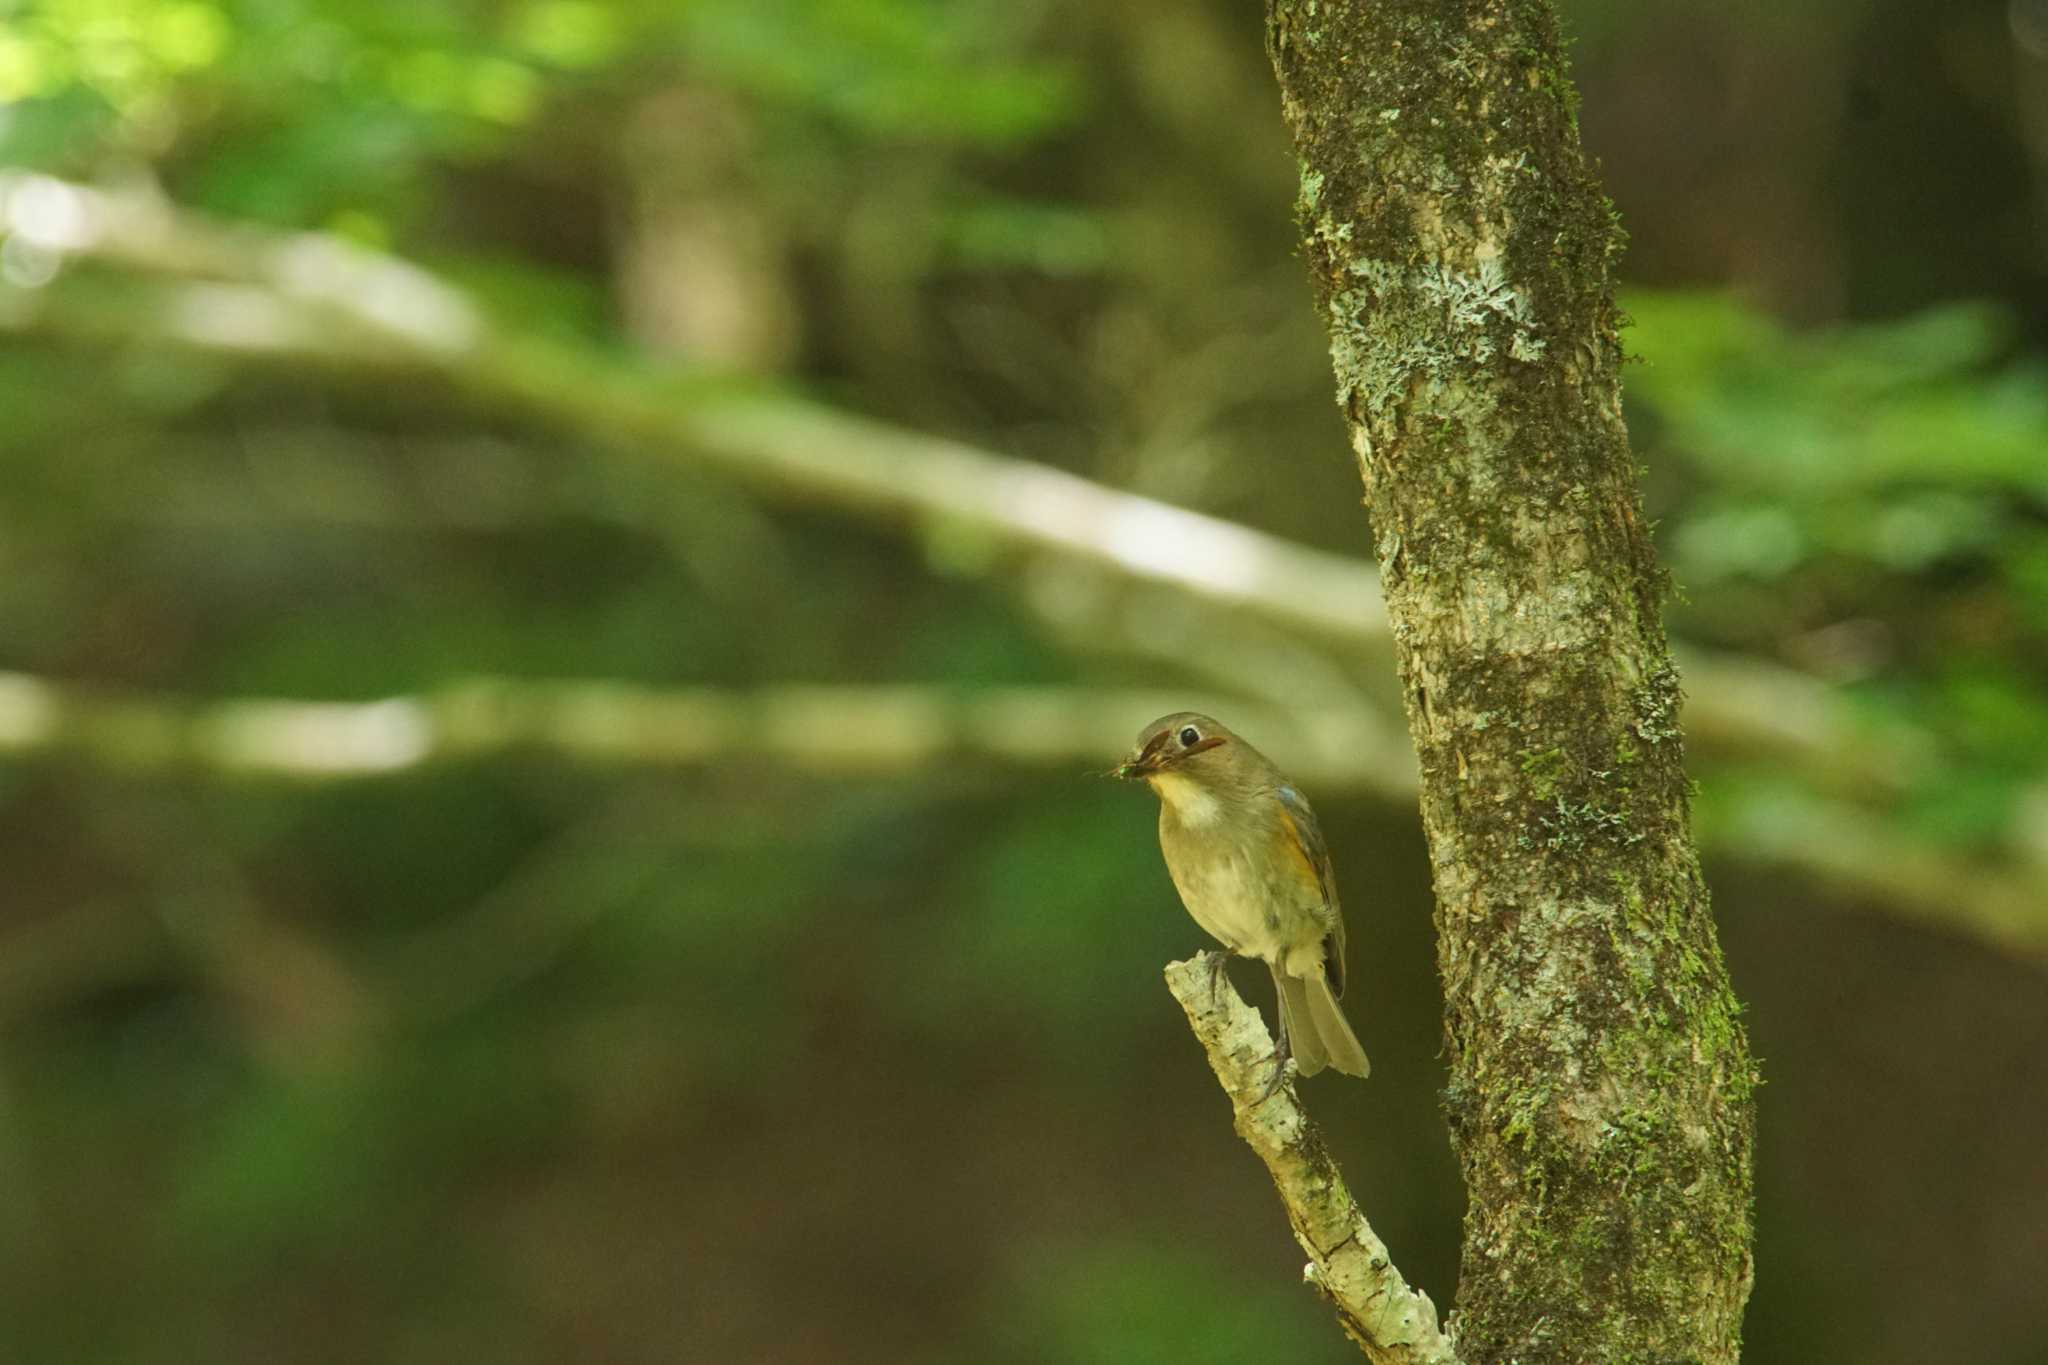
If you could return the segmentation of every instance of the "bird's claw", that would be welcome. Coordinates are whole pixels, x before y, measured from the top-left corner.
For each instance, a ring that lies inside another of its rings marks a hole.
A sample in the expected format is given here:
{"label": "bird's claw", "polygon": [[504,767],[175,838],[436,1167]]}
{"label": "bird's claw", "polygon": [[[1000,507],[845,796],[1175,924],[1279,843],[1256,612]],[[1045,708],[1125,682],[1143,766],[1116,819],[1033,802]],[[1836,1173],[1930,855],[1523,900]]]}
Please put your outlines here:
{"label": "bird's claw", "polygon": [[1283,1056],[1276,1052],[1272,1076],[1258,1098],[1260,1104],[1272,1098],[1287,1083],[1292,1079],[1298,1069],[1292,1056]]}
{"label": "bird's claw", "polygon": [[1261,1103],[1271,1098],[1299,1069],[1294,1059],[1285,1011],[1276,1000],[1277,1032],[1273,1056],[1273,1069],[1272,1076],[1261,1096]]}
{"label": "bird's claw", "polygon": [[1220,982],[1227,979],[1227,967],[1228,955],[1222,951],[1208,950],[1203,954],[1209,973],[1209,985],[1212,1004],[1216,1001],[1220,994]]}

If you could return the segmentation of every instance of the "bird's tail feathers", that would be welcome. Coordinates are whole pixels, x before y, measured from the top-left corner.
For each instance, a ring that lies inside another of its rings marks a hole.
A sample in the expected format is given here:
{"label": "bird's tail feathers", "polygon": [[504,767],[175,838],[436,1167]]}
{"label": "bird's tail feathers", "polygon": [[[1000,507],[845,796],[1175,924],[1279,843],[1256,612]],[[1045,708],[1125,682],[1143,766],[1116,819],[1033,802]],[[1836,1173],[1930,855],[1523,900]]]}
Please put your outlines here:
{"label": "bird's tail feathers", "polygon": [[[1303,1075],[1312,1075],[1326,1063],[1343,1073],[1361,1078],[1369,1076],[1369,1060],[1322,971],[1308,978],[1283,978],[1283,1007],[1288,1013],[1289,1034]],[[1296,1029],[1297,1020],[1309,1023],[1309,1028]],[[1307,1059],[1312,1055],[1315,1059],[1313,1067]]]}
{"label": "bird's tail feathers", "polygon": [[1314,1075],[1324,1069],[1329,1060],[1313,1014],[1308,981],[1274,970],[1282,1026],[1299,1074],[1305,1077]]}

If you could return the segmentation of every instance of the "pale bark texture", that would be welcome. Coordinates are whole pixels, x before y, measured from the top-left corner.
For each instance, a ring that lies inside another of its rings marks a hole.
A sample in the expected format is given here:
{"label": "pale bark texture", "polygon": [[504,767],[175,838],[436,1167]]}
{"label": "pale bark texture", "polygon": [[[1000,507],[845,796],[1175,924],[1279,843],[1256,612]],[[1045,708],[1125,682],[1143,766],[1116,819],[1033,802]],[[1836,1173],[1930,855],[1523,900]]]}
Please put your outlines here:
{"label": "pale bark texture", "polygon": [[1624,236],[1582,155],[1555,16],[1543,0],[1268,0],[1268,43],[1300,162],[1300,223],[1313,290],[1330,332],[1337,387],[1363,479],[1422,779],[1421,808],[1431,851],[1450,1074],[1445,1107],[1469,1195],[1452,1339],[1465,1362],[1733,1362],[1752,1274],[1753,1064],[1719,950],[1694,846],[1678,721],[1680,690],[1658,611],[1665,589],[1641,508],[1621,407],[1619,326],[1610,273]]}
{"label": "pale bark texture", "polygon": [[1277,1050],[1260,1014],[1234,990],[1225,972],[1223,953],[1203,953],[1192,959],[1169,964],[1164,973],[1232,1106],[1236,1131],[1268,1167],[1299,1246],[1311,1258],[1303,1277],[1329,1299],[1346,1331],[1377,1365],[1460,1365],[1429,1296],[1407,1283],[1351,1194],[1312,1121],[1300,1105],[1292,1084],[1272,1085]]}

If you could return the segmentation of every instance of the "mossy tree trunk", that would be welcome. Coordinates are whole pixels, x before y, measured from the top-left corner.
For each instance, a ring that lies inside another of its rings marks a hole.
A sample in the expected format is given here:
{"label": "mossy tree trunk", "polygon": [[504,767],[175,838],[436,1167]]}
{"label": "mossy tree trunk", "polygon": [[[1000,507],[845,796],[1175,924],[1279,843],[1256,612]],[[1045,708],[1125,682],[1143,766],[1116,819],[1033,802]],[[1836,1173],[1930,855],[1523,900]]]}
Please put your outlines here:
{"label": "mossy tree trunk", "polygon": [[1422,810],[1432,858],[1449,1061],[1448,1117],[1469,1197],[1453,1331],[1465,1362],[1733,1362],[1752,1274],[1753,1066],[1719,949],[1693,841],[1678,725],[1679,685],[1659,615],[1665,580],[1655,561],[1621,411],[1619,325],[1611,275],[1624,236],[1581,152],[1560,35],[1547,0],[1268,0],[1268,44],[1300,160],[1300,222],[1314,293],[1329,328],[1336,381],[1367,495],[1423,779]]}

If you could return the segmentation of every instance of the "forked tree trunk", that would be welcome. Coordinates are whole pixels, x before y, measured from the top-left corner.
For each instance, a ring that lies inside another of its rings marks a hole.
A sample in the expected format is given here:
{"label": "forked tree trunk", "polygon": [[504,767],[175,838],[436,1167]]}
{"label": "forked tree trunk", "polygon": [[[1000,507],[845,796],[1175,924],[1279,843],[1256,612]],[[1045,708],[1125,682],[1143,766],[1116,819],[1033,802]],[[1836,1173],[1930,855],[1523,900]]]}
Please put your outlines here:
{"label": "forked tree trunk", "polygon": [[1422,810],[1432,858],[1450,1073],[1446,1110],[1469,1196],[1453,1329],[1466,1362],[1734,1362],[1752,1273],[1753,1064],[1725,971],[1694,846],[1678,721],[1680,690],[1659,615],[1667,580],[1655,561],[1621,411],[1619,326],[1611,275],[1624,235],[1582,154],[1556,20],[1546,0],[1268,0],[1268,44],[1300,162],[1299,226],[1371,515],[1422,774]]}

